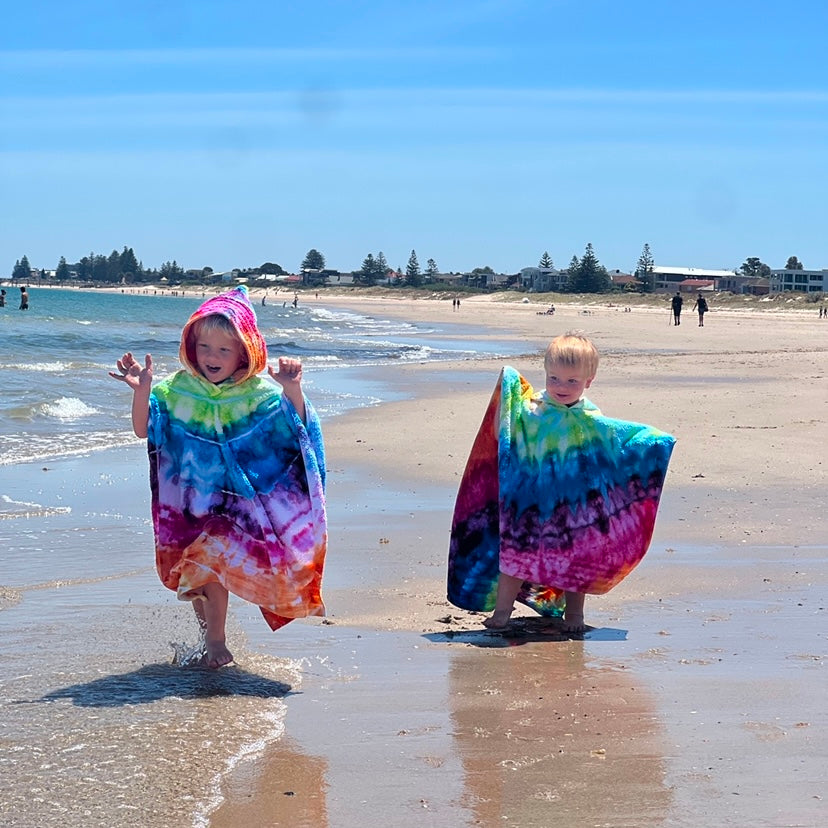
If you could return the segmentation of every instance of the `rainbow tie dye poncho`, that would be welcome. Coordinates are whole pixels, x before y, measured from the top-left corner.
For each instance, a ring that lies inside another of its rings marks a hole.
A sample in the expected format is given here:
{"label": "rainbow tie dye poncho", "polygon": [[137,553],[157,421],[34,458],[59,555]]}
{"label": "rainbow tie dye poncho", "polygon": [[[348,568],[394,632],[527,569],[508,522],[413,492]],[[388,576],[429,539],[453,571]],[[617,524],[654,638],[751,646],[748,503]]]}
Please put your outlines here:
{"label": "rainbow tie dye poncho", "polygon": [[[217,580],[232,593],[258,605],[273,630],[294,618],[325,614],[320,589],[327,539],[324,490],[325,466],[323,443],[318,417],[306,399],[306,424],[273,381],[255,375],[266,367],[266,348],[244,289],[237,289],[206,301],[191,317],[182,335],[181,360],[187,367],[156,385],[151,392],[148,441],[157,568],[163,583],[187,601],[207,582]],[[248,364],[239,379],[215,385],[198,374],[188,332],[196,319],[217,312],[231,319],[247,351]]]}
{"label": "rainbow tie dye poncho", "polygon": [[640,562],[652,537],[658,505],[674,438],[649,426],[604,417],[586,398],[568,408],[550,400],[545,393],[537,396],[529,383],[512,368],[504,368],[468,460],[455,505],[448,566],[448,600],[455,605],[468,610],[487,611],[494,609],[499,571],[525,580],[518,599],[543,615],[560,616],[564,608],[564,591],[603,594],[619,582]]}

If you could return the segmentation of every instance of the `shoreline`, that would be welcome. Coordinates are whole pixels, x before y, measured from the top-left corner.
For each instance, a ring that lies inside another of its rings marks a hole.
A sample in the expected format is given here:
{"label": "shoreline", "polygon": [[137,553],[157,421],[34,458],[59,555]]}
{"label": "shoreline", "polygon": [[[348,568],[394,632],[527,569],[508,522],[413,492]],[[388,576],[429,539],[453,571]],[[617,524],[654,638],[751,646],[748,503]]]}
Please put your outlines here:
{"label": "shoreline", "polygon": [[[625,306],[637,311],[655,312],[669,315],[672,291],[650,294],[615,292],[600,294],[538,293],[515,290],[503,290],[488,292],[467,292],[440,285],[413,290],[407,288],[347,286],[324,286],[317,288],[303,285],[262,287],[247,285],[252,298],[298,294],[302,303],[339,304],[349,305],[366,303],[390,308],[422,302],[446,303],[455,296],[461,298],[461,307],[495,304],[506,306],[529,304],[533,313],[540,315],[551,304],[586,311],[624,312]],[[798,316],[818,315],[819,306],[826,304],[826,297],[794,292],[769,296],[738,295],[727,292],[713,291],[709,313],[741,315],[761,313]],[[167,297],[198,298],[223,292],[231,288],[230,284],[212,284],[177,286],[147,285],[49,285],[28,286],[30,290],[60,290],[115,293],[127,295],[145,295],[151,293]],[[688,303],[682,316],[694,321],[696,316]],[[688,293],[685,298],[686,303],[696,294]]]}

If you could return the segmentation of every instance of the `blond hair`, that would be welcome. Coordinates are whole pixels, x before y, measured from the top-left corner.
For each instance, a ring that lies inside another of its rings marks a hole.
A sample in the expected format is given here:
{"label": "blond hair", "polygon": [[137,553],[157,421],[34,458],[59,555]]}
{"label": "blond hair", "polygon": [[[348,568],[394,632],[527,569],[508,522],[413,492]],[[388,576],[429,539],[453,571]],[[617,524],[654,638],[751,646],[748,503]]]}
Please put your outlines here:
{"label": "blond hair", "polygon": [[582,367],[589,378],[593,378],[597,372],[599,360],[599,354],[593,343],[582,333],[578,331],[570,331],[553,339],[547,348],[544,357],[544,365],[547,370],[553,365],[562,365],[570,367]]}

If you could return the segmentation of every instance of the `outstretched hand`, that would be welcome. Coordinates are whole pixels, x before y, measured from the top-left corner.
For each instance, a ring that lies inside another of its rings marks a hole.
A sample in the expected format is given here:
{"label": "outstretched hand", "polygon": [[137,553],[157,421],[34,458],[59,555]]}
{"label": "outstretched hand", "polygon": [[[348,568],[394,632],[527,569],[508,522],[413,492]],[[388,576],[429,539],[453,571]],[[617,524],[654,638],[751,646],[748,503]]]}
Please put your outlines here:
{"label": "outstretched hand", "polygon": [[296,359],[283,357],[278,359],[278,371],[268,364],[268,372],[271,378],[282,386],[285,397],[290,400],[303,422],[306,416],[303,391],[301,387],[302,375],[302,365],[300,360]]}
{"label": "outstretched hand", "polygon": [[153,369],[152,358],[150,354],[146,354],[143,367],[136,361],[131,352],[127,352],[116,362],[118,372],[109,372],[110,376],[125,383],[134,391],[142,387],[148,388],[152,383]]}
{"label": "outstretched hand", "polygon": [[300,387],[302,378],[302,364],[300,360],[289,358],[279,358],[278,363],[278,372],[272,366],[268,365],[268,372],[270,376],[284,388],[286,393],[289,393],[292,389]]}

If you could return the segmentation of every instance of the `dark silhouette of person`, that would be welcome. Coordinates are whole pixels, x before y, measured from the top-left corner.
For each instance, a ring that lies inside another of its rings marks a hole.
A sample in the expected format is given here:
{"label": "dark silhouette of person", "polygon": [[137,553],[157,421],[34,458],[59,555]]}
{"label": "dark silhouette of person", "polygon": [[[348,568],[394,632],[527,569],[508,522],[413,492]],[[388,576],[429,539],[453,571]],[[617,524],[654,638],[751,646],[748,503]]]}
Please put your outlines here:
{"label": "dark silhouette of person", "polygon": [[671,303],[674,325],[680,325],[680,319],[683,302],[680,292],[677,291],[673,297]]}
{"label": "dark silhouette of person", "polygon": [[[7,290],[4,289],[0,290],[0,307],[5,307],[6,301],[6,291]],[[821,317],[821,313],[820,311],[820,315]]]}
{"label": "dark silhouette of person", "polygon": [[698,311],[699,322],[699,326],[704,326],[704,314],[708,311],[708,306],[705,298],[699,294],[694,304],[693,309]]}
{"label": "dark silhouette of person", "polygon": [[19,310],[28,310],[29,306],[29,299],[26,287],[22,286],[20,288],[21,295],[20,298],[20,303]]}

